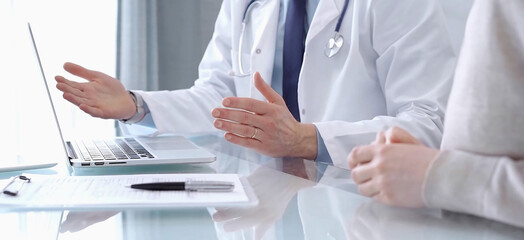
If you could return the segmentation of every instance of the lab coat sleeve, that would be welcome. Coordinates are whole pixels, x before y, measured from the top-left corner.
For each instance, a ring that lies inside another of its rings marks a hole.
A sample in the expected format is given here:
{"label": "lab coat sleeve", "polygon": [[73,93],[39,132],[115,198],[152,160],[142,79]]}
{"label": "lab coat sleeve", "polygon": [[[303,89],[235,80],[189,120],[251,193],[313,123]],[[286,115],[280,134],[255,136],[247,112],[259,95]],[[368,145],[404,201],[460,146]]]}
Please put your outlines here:
{"label": "lab coat sleeve", "polygon": [[154,91],[150,92],[140,91],[133,91],[141,95],[150,109],[158,134],[169,132],[186,133],[217,131],[212,125],[213,119],[210,112],[213,108],[221,106],[221,102],[224,97],[236,95],[234,81],[229,74],[231,70],[231,43],[232,39],[231,8],[231,4],[229,0],[224,0],[216,22],[214,33],[206,50],[199,66],[199,79],[196,80],[194,86],[189,89],[170,91]]}
{"label": "lab coat sleeve", "polygon": [[427,145],[433,147],[439,147],[442,135],[445,109],[451,86],[453,73],[456,62],[456,55],[453,50],[450,38],[446,28],[441,6],[434,0],[406,0],[394,1],[378,0],[372,2],[369,22],[371,23],[373,47],[378,55],[376,66],[379,81],[382,88],[387,108],[387,115],[377,116],[372,119],[356,122],[335,121],[315,123],[325,142],[327,148],[335,166],[347,168],[347,156],[356,145],[368,144],[373,141],[377,132],[393,126],[398,126],[407,130]]}
{"label": "lab coat sleeve", "polygon": [[524,215],[522,211],[524,207],[524,160],[514,160],[507,157],[494,157],[454,150],[452,151],[442,151],[430,167],[426,176],[424,187],[424,201],[428,207],[437,208],[467,213],[503,222],[524,228]]}

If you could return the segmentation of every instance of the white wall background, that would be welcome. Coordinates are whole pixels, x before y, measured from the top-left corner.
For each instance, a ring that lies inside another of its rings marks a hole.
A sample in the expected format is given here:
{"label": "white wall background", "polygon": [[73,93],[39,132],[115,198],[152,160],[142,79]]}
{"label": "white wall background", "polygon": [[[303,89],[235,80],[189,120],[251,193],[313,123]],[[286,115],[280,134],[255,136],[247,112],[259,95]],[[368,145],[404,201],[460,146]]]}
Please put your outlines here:
{"label": "white wall background", "polygon": [[[62,99],[60,92],[55,87],[54,75],[66,73],[62,68],[64,61],[71,61],[115,75],[117,0],[0,0],[0,60],[0,77],[2,75],[0,101],[4,107],[0,118],[0,125],[4,129],[1,149],[9,151],[9,157],[4,156],[3,161],[9,161],[15,158],[34,158],[41,157],[42,153],[55,152],[65,156],[56,131],[56,127],[44,86],[32,48],[26,25],[27,21],[31,22],[46,75],[64,133],[69,138],[79,136],[93,137],[98,136],[114,136],[114,121],[95,119],[80,111],[76,107]],[[36,150],[28,151],[26,150],[37,146]]]}

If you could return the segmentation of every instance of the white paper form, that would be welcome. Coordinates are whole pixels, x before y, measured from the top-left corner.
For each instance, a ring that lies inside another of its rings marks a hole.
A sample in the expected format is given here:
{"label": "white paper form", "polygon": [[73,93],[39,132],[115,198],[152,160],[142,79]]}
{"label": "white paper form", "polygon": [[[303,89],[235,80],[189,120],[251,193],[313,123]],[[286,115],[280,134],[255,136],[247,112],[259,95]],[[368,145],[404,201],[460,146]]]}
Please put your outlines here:
{"label": "white paper form", "polygon": [[[80,208],[89,209],[98,208],[103,209],[112,208],[155,208],[178,207],[205,207],[251,205],[256,204],[256,197],[251,196],[251,190],[247,183],[240,180],[238,175],[234,174],[164,174],[130,175],[88,176],[72,176],[62,177],[24,174],[32,180],[24,184],[17,196],[11,196],[4,194],[0,194],[0,208],[17,209],[76,209]],[[234,183],[235,187],[232,192],[197,192],[175,191],[154,191],[134,189],[130,188],[132,184],[156,182],[185,181],[189,179],[193,181],[226,181]],[[0,188],[6,185],[8,181],[1,181]]]}

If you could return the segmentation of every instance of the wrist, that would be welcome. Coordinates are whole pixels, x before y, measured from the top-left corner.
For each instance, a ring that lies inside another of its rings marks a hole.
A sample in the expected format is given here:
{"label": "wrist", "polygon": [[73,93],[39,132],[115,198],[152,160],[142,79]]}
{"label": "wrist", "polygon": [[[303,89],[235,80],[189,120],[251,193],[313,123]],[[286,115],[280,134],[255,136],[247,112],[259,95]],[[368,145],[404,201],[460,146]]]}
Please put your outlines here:
{"label": "wrist", "polygon": [[143,100],[140,95],[135,95],[133,92],[129,91],[129,95],[133,102],[133,108],[134,110],[132,115],[123,119],[120,119],[121,122],[128,124],[133,124],[141,121],[145,116],[146,115]]}
{"label": "wrist", "polygon": [[132,92],[128,91],[128,98],[132,101],[126,101],[126,102],[130,103],[125,105],[128,106],[124,109],[128,109],[126,112],[125,117],[121,118],[127,120],[132,118],[137,112],[138,111],[136,99],[135,95]]}
{"label": "wrist", "polygon": [[298,157],[310,160],[314,160],[317,155],[318,146],[317,137],[317,132],[315,126],[312,124],[299,123],[297,134],[297,144],[296,144],[292,155]]}

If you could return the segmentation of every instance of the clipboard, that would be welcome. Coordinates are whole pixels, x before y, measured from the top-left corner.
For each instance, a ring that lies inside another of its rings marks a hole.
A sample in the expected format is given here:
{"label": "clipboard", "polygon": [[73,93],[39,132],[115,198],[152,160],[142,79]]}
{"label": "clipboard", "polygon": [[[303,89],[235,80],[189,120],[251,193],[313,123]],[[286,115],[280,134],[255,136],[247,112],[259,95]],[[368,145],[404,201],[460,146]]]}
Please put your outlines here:
{"label": "clipboard", "polygon": [[[27,174],[23,174],[22,177],[18,176],[13,179],[0,181],[0,188],[7,187],[17,190],[17,194],[10,194],[0,193],[0,211],[29,211],[52,210],[103,210],[126,209],[167,209],[172,208],[254,206],[258,204],[258,200],[248,181],[236,174],[153,174],[121,175],[89,176],[50,176]],[[234,183],[234,189],[230,192],[199,192],[177,191],[154,191],[134,189],[130,188],[132,184],[156,182],[177,181],[187,181],[185,180],[200,181],[226,181]],[[13,181],[19,182],[13,185]]]}

